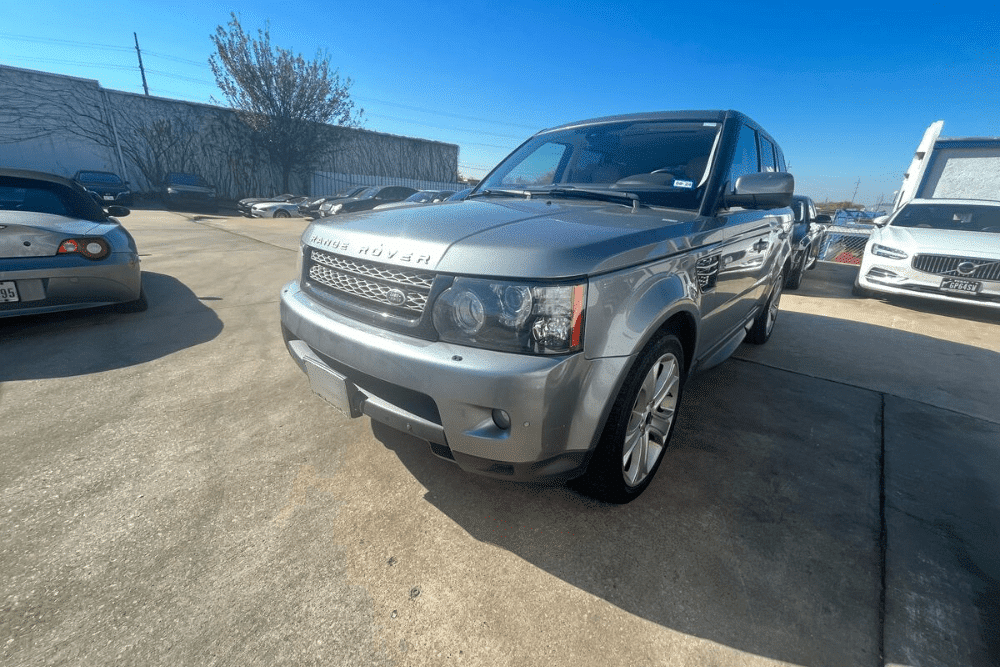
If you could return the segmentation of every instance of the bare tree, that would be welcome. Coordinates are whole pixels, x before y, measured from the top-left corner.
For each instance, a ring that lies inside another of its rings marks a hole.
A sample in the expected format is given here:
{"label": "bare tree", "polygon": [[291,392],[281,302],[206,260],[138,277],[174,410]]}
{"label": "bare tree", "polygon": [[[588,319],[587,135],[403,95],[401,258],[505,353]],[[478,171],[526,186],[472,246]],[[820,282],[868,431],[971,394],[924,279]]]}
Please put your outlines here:
{"label": "bare tree", "polygon": [[232,108],[237,110],[250,129],[254,140],[280,170],[284,190],[288,189],[292,172],[310,172],[326,160],[331,152],[336,150],[342,138],[340,132],[330,131],[329,126],[360,127],[364,110],[355,111],[349,92],[352,80],[341,81],[338,70],[331,68],[328,54],[318,52],[314,60],[308,61],[288,50],[271,45],[268,26],[258,30],[256,38],[245,33],[234,12],[228,25],[217,27],[211,38],[218,51],[208,59],[217,83]]}

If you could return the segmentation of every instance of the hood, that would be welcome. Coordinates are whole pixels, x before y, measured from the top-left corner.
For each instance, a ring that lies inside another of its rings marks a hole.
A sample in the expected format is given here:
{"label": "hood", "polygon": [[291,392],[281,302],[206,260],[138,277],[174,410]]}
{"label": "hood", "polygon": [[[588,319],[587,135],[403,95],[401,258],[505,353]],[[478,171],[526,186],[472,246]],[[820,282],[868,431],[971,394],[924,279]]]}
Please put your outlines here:
{"label": "hood", "polygon": [[583,201],[474,199],[435,205],[362,212],[318,220],[305,229],[303,243],[341,255],[414,268],[423,268],[447,273],[522,278],[567,278],[606,272],[669,255],[688,247],[689,234],[703,224],[696,212],[642,208],[634,211],[628,206]]}
{"label": "hood", "polygon": [[945,255],[957,255],[1000,259],[1000,234],[991,233],[903,227],[894,227],[890,225],[872,234],[876,241],[885,245],[919,253]]}
{"label": "hood", "polygon": [[69,238],[84,236],[96,236],[104,234],[113,223],[99,223],[49,214],[8,211],[0,211],[0,259],[29,257],[54,256],[61,242]]}

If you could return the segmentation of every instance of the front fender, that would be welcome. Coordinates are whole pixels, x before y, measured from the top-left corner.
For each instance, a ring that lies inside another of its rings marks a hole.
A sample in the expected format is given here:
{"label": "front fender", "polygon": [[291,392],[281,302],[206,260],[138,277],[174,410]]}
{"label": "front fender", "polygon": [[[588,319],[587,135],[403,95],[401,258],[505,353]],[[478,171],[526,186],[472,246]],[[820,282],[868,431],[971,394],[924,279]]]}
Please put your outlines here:
{"label": "front fender", "polygon": [[585,353],[588,358],[630,356],[638,353],[665,322],[678,313],[685,312],[697,323],[699,309],[696,301],[699,291],[686,266],[692,259],[678,257],[593,278],[589,283],[585,346]]}

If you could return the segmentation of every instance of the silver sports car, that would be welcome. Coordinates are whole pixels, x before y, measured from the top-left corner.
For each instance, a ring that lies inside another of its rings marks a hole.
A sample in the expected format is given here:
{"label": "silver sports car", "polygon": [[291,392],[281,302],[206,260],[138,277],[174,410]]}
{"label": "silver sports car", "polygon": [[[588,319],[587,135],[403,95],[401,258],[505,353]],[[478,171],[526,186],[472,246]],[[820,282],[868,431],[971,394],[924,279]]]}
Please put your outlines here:
{"label": "silver sports car", "polygon": [[134,239],[114,216],[128,215],[129,209],[110,205],[106,211],[80,186],[65,178],[39,172],[0,168],[0,318],[21,315],[114,305],[116,310],[134,312],[146,310],[147,302],[141,285],[140,262]]}
{"label": "silver sports car", "polygon": [[875,293],[904,294],[930,299],[955,302],[973,302],[996,308],[1000,307],[1000,202],[970,200],[914,199],[876,225],[866,246],[855,286],[855,295],[866,296]]}

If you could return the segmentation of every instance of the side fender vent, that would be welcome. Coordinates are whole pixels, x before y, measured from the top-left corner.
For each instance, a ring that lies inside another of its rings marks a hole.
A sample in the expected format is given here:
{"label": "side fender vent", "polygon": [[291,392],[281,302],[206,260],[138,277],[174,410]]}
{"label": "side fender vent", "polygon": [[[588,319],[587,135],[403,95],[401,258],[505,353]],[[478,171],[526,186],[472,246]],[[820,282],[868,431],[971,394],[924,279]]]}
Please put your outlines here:
{"label": "side fender vent", "polygon": [[716,287],[720,266],[720,255],[714,255],[699,259],[696,266],[696,275],[700,290],[704,293],[712,290]]}

